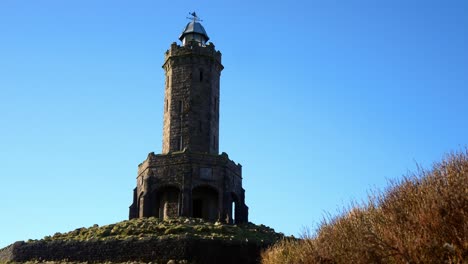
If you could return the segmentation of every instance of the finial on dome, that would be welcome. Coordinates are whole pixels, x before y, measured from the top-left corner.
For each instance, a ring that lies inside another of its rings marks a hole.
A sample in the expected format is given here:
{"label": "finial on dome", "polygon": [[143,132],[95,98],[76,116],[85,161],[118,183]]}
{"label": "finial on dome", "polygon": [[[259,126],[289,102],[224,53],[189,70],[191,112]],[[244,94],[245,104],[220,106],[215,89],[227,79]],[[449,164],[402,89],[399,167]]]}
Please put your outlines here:
{"label": "finial on dome", "polygon": [[192,22],[200,22],[204,21],[200,19],[197,15],[195,11],[190,13],[189,11],[189,15],[193,16],[192,17],[188,17],[186,18],[194,21]]}

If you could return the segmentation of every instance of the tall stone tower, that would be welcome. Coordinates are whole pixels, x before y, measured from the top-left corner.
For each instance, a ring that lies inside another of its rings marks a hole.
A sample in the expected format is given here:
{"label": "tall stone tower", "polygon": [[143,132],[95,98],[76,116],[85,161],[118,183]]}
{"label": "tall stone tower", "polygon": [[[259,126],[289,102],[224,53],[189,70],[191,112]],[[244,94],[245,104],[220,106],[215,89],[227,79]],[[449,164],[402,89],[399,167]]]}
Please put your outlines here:
{"label": "tall stone tower", "polygon": [[185,28],[179,38],[183,45],[178,45],[174,42],[166,53],[163,68],[165,72],[165,88],[163,138],[162,154],[150,153],[145,161],[138,166],[137,186],[134,190],[133,203],[130,207],[129,219],[153,216],[163,219],[180,216],[200,218],[211,221],[221,221],[229,223],[240,223],[248,221],[248,208],[245,203],[245,191],[242,187],[242,166],[230,160],[226,153],[218,154],[219,130],[220,74],[223,69],[221,62],[221,54],[211,42],[207,44],[209,38],[195,13],[192,13],[193,19]]}

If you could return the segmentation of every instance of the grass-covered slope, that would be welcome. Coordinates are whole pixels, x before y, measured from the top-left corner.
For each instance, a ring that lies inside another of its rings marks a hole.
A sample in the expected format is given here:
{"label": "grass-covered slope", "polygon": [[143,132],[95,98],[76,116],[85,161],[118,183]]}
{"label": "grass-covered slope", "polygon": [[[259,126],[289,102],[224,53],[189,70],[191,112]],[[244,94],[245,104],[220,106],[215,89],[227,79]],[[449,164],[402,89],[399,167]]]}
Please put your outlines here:
{"label": "grass-covered slope", "polygon": [[338,216],[324,220],[320,227],[314,233],[304,234],[304,240],[283,240],[264,253],[262,264],[305,263],[435,263],[468,263],[468,149],[463,152],[450,155],[443,161],[434,165],[431,171],[421,171],[393,183],[384,191],[371,195],[365,204],[353,206]]}
{"label": "grass-covered slope", "polygon": [[0,250],[0,263],[37,263],[47,261],[51,263],[127,263],[178,263],[216,264],[220,263],[231,264],[243,263],[248,264],[256,264],[263,249],[284,238],[283,234],[277,233],[272,229],[263,225],[257,225],[250,223],[235,225],[207,222],[201,219],[185,218],[178,218],[163,220],[152,218],[134,219],[104,226],[95,225],[88,228],[79,228],[73,231],[65,233],[57,233],[39,240],[20,241]]}
{"label": "grass-covered slope", "polygon": [[[157,238],[161,239],[168,238],[190,238],[209,239],[240,240],[254,242],[265,244],[270,244],[282,238],[283,234],[277,233],[272,229],[263,225],[257,225],[250,223],[238,225],[229,225],[225,224],[208,222],[201,219],[185,218],[177,218],[165,220],[159,220],[158,218],[150,217],[149,218],[133,219],[99,227],[97,225],[87,228],[79,228],[73,231],[66,233],[57,233],[52,236],[47,236],[42,240],[47,241],[98,241],[119,240],[140,239]],[[27,242],[34,242],[32,240]]]}

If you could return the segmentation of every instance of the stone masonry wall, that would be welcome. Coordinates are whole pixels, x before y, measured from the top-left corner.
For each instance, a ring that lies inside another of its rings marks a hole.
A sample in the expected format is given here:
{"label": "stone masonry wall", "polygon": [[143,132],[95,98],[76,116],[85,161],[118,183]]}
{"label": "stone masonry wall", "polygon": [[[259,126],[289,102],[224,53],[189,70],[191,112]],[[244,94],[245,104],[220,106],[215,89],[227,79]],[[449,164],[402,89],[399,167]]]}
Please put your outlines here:
{"label": "stone masonry wall", "polygon": [[[227,154],[215,155],[204,153],[194,153],[186,151],[157,155],[150,153],[145,161],[139,165],[136,192],[130,214],[132,218],[151,216],[161,217],[165,204],[164,200],[165,194],[169,192],[174,193],[172,201],[178,201],[178,206],[168,204],[174,209],[170,212],[178,212],[179,216],[194,217],[193,196],[195,188],[210,188],[216,192],[218,202],[213,209],[217,211],[215,220],[231,223],[234,216],[239,223],[248,221],[248,208],[245,204],[245,192],[242,186],[242,166],[231,161]],[[236,203],[236,212],[232,211],[232,202]]]}
{"label": "stone masonry wall", "polygon": [[242,241],[208,240],[188,238],[181,238],[177,239],[151,239],[80,242],[50,241],[52,242],[39,241],[27,243],[21,242],[17,242],[4,249],[0,250],[0,263],[11,261],[18,262],[22,262],[34,260],[49,261],[59,261],[63,260],[89,263],[120,262],[134,261],[160,263],[166,263],[170,260],[186,260],[190,263],[209,264],[216,264],[220,263],[229,264],[250,264],[259,263],[259,258],[261,250],[267,247],[267,244],[260,245],[255,243]]}
{"label": "stone masonry wall", "polygon": [[163,136],[163,154],[188,149],[195,152],[200,152],[218,154],[219,130],[219,84],[220,74],[223,68],[221,64],[221,52],[214,50],[214,45],[202,46],[195,45],[191,46],[179,46],[174,43],[166,53],[166,58],[163,66],[166,75],[165,90]]}

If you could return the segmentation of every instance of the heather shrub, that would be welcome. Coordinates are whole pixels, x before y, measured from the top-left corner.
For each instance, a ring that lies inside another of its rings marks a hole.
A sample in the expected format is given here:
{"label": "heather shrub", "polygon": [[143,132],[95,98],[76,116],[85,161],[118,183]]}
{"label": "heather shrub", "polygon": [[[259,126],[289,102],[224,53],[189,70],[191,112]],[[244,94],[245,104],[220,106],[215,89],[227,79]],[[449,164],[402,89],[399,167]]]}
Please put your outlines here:
{"label": "heather shrub", "polygon": [[385,190],[371,194],[368,201],[362,204],[354,204],[335,217],[326,217],[314,233],[305,231],[301,240],[283,240],[262,253],[262,264],[285,263],[444,263],[468,263],[468,150],[449,155],[441,162],[436,164],[428,171],[421,169],[416,173],[390,183]]}

